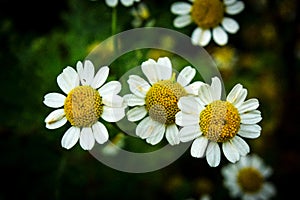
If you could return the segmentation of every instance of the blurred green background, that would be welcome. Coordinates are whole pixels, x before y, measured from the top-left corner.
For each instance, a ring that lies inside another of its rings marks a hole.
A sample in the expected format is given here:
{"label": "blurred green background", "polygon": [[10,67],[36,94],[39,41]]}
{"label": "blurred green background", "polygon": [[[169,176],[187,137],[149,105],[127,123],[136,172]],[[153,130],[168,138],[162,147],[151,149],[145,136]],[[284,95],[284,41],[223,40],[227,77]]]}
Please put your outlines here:
{"label": "blurred green background", "polygon": [[[0,79],[1,83],[0,148],[1,155],[0,162],[1,180],[0,199],[135,199],[183,199],[192,198],[197,199],[202,195],[208,193],[214,199],[229,199],[228,191],[222,185],[221,167],[229,162],[222,156],[220,167],[210,168],[204,159],[195,159],[187,152],[172,164],[158,171],[140,174],[132,174],[118,171],[110,168],[96,160],[91,154],[82,150],[78,143],[70,150],[63,149],[60,144],[61,138],[68,126],[53,130],[45,129],[44,119],[52,109],[43,105],[43,97],[46,93],[59,90],[56,81],[57,75],[67,66],[75,66],[78,60],[83,60],[96,45],[111,35],[111,10],[103,1],[75,0],[16,1],[2,0],[0,4],[0,39],[1,51],[0,55],[1,67]],[[273,199],[287,199],[298,194],[298,185],[293,182],[299,181],[300,159],[298,148],[300,132],[298,126],[300,122],[299,89],[300,39],[299,0],[244,0],[245,10],[232,18],[237,20],[241,29],[234,35],[229,34],[229,43],[222,48],[212,42],[205,48],[212,56],[217,63],[225,84],[227,92],[238,82],[248,89],[248,98],[255,97],[259,99],[263,120],[259,123],[262,127],[261,138],[247,141],[251,148],[251,152],[256,153],[263,158],[266,164],[273,168],[274,172],[269,180],[275,184],[278,193]],[[163,27],[173,29],[190,36],[194,26],[176,30],[172,24],[175,17],[170,11],[170,6],[174,1],[144,0],[151,14],[140,25]],[[132,66],[136,66],[150,57],[155,58],[168,52],[149,51],[125,56],[115,63],[123,66],[119,71],[113,70],[110,74],[112,78],[118,78]],[[119,4],[117,8],[117,32],[134,28],[132,22],[134,18],[130,13],[132,7],[127,8]],[[145,142],[125,140],[125,145],[149,148]],[[120,131],[112,128],[112,137]],[[179,60],[178,65],[182,64]]]}

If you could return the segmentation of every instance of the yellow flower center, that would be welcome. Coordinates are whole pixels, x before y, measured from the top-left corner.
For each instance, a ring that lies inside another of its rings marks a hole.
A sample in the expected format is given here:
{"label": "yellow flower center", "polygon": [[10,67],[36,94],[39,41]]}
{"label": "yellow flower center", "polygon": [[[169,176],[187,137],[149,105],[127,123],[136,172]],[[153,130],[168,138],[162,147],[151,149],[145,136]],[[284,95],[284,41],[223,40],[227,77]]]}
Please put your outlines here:
{"label": "yellow flower center", "polygon": [[191,17],[194,22],[200,27],[204,29],[207,29],[215,27],[219,24],[220,24],[224,16],[224,5],[222,1],[220,0],[195,0],[193,3],[191,10]]}
{"label": "yellow flower center", "polygon": [[204,136],[211,140],[215,142],[225,142],[233,138],[237,133],[240,127],[240,117],[237,109],[230,103],[226,101],[217,100],[207,105],[205,109],[200,113],[200,120],[199,124]]}
{"label": "yellow flower center", "polygon": [[245,193],[253,193],[258,192],[261,188],[263,184],[264,179],[262,175],[256,168],[250,167],[245,167],[239,171],[237,178],[237,181],[239,185]]}
{"label": "yellow flower center", "polygon": [[72,90],[70,92],[67,96],[64,103],[64,109],[66,116],[67,120],[71,123],[72,126],[81,127],[88,127],[92,125],[96,122],[97,122],[103,111],[102,98],[97,90],[89,86],[80,86],[76,87]]}
{"label": "yellow flower center", "polygon": [[157,82],[149,89],[149,90],[146,95],[145,101],[146,103],[146,108],[149,114],[149,115],[152,119],[161,123],[167,124],[171,124],[175,123],[175,114],[180,111],[177,105],[177,104],[180,97],[187,95],[187,93],[183,87],[178,83],[174,81],[170,80],[165,80]]}

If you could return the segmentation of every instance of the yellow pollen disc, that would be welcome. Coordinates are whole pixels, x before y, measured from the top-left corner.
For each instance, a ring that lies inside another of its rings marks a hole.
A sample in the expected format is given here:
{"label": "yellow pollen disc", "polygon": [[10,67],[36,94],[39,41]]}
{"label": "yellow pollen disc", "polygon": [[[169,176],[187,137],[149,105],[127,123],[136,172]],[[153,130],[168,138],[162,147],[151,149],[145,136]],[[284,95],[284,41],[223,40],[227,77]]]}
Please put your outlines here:
{"label": "yellow pollen disc", "polygon": [[191,10],[191,17],[194,22],[200,27],[204,29],[207,29],[215,27],[219,24],[220,24],[223,19],[224,15],[224,5],[222,1],[220,0],[195,0],[193,3]]}
{"label": "yellow pollen disc", "polygon": [[64,103],[64,109],[66,116],[67,120],[71,123],[72,126],[81,127],[88,127],[92,125],[97,122],[103,111],[102,98],[97,90],[89,86],[79,86],[71,90],[67,96]]}
{"label": "yellow pollen disc", "polygon": [[180,97],[187,95],[187,93],[183,87],[178,83],[174,81],[170,80],[164,80],[156,83],[150,88],[146,95],[145,101],[147,112],[148,110],[149,115],[152,119],[161,123],[167,124],[171,124],[175,123],[175,114],[180,111],[177,105],[177,104]]}
{"label": "yellow pollen disc", "polygon": [[247,167],[240,170],[237,177],[237,182],[244,192],[249,193],[253,193],[258,192],[261,188],[263,184],[264,179],[261,173],[256,169],[252,167]]}
{"label": "yellow pollen disc", "polygon": [[226,101],[217,100],[207,105],[204,110],[200,114],[200,120],[199,124],[204,136],[211,140],[215,142],[225,142],[233,138],[237,133],[240,127],[240,117],[237,109],[230,103]]}

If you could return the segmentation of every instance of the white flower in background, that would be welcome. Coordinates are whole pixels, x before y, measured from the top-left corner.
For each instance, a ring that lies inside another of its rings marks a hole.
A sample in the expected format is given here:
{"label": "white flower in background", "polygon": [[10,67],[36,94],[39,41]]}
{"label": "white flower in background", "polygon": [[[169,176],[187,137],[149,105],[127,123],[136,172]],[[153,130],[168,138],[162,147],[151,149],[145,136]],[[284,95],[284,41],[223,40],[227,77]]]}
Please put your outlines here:
{"label": "white flower in background", "polygon": [[[120,0],[121,4],[127,7],[131,6],[135,3],[133,2],[138,2],[141,0]],[[116,7],[118,4],[119,0],[105,0],[106,4],[110,7]]]}
{"label": "white flower in background", "polygon": [[229,164],[222,168],[221,172],[224,178],[224,184],[227,188],[231,197],[235,198],[239,197],[243,200],[266,200],[272,198],[276,193],[276,189],[272,183],[265,180],[270,177],[272,173],[272,169],[264,164],[262,159],[256,155],[247,155],[249,156],[242,157],[240,161],[234,164]]}
{"label": "white flower in background", "polygon": [[202,84],[199,89],[199,95],[196,97],[183,97],[178,101],[178,106],[181,111],[176,114],[176,124],[183,127],[180,131],[179,135],[180,141],[185,142],[194,140],[191,147],[191,155],[198,158],[206,156],[207,161],[210,166],[215,167],[219,165],[221,157],[221,151],[218,143],[222,143],[222,149],[226,158],[233,163],[239,160],[241,156],[245,156],[250,150],[249,145],[240,137],[251,138],[256,138],[260,136],[261,128],[257,123],[262,119],[260,111],[255,109],[257,109],[259,105],[258,99],[253,98],[246,101],[247,91],[241,84],[236,84],[228,95],[226,101],[220,100],[222,88],[220,79],[216,77],[213,77],[211,85],[206,84]]}
{"label": "white flower in background", "polygon": [[94,67],[91,61],[87,60],[83,63],[79,60],[76,65],[77,71],[68,66],[63,71],[57,78],[57,82],[60,88],[67,96],[59,93],[49,93],[44,96],[44,104],[52,108],[59,108],[52,112],[46,117],[45,121],[47,129],[54,129],[62,127],[68,120],[72,126],[67,130],[62,138],[61,143],[62,147],[69,149],[73,147],[78,141],[84,150],[89,150],[93,148],[95,141],[101,144],[105,143],[109,137],[108,132],[104,124],[98,121],[100,117],[108,122],[117,122],[125,116],[125,108],[122,97],[118,95],[121,89],[121,84],[117,81],[113,81],[109,82],[104,85],[109,73],[109,68],[106,66],[100,68],[96,75]]}
{"label": "white flower in background", "polygon": [[148,6],[144,3],[142,2],[138,4],[137,7],[133,7],[130,12],[130,13],[133,17],[134,18],[131,23],[134,28],[140,27],[144,25],[146,27],[153,26],[155,24],[155,20],[150,20],[150,12]]}
{"label": "white flower in background", "polygon": [[178,28],[182,28],[193,23],[197,25],[197,28],[195,28],[191,36],[192,42],[195,45],[206,46],[210,42],[211,38],[219,45],[223,45],[227,44],[228,40],[228,36],[226,32],[233,34],[239,30],[239,24],[233,19],[224,14],[233,15],[240,13],[244,8],[244,4],[242,1],[234,0],[190,0],[192,3],[182,2],[176,2],[171,5],[171,12],[178,15],[174,21],[174,26]]}
{"label": "white flower in background", "polygon": [[141,67],[142,71],[147,78],[149,82],[137,75],[130,75],[128,80],[129,88],[133,94],[128,94],[124,96],[127,105],[133,107],[127,113],[128,120],[133,122],[141,120],[136,127],[136,135],[143,139],[146,139],[146,142],[155,145],[161,141],[165,132],[167,141],[172,145],[178,144],[180,142],[178,136],[178,128],[175,122],[175,115],[179,110],[177,103],[180,98],[187,95],[196,93],[197,89],[197,82],[189,84],[195,75],[196,70],[189,66],[186,66],[179,74],[176,81],[175,76],[176,74],[172,72],[172,66],[171,61],[166,57],[159,58],[157,62],[152,59],[150,59],[142,63]]}

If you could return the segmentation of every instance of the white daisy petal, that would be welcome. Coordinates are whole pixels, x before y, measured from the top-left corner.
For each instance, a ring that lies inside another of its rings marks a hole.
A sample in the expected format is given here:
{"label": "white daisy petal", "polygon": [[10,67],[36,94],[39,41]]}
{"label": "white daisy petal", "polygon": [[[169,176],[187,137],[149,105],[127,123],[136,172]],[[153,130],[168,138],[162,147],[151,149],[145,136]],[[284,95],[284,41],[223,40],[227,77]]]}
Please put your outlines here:
{"label": "white daisy petal", "polygon": [[250,152],[250,148],[248,144],[241,138],[239,136],[235,136],[232,140],[232,144],[235,146],[238,151],[240,155],[244,156]]}
{"label": "white daisy petal", "polygon": [[253,125],[241,124],[240,127],[240,131],[239,129],[238,135],[242,136],[243,137],[253,139],[259,137],[261,132],[261,127],[259,125],[255,124]]}
{"label": "white daisy petal", "polygon": [[171,11],[173,14],[182,15],[188,15],[186,14],[190,13],[192,5],[191,7],[191,4],[184,2],[175,2],[177,3],[173,3],[171,6]]}
{"label": "white daisy petal", "polygon": [[123,96],[124,101],[125,101],[128,106],[138,106],[145,105],[145,99],[143,98],[137,97],[136,95],[132,94],[127,94]]}
{"label": "white daisy petal", "polygon": [[150,88],[150,85],[142,78],[136,75],[130,75],[128,81],[127,81],[129,85],[130,91],[136,95],[137,96],[143,98],[145,98],[146,94]]}
{"label": "white daisy petal", "polygon": [[197,27],[193,32],[191,36],[192,44],[197,45],[203,46],[203,47],[207,45],[208,45],[209,41],[210,43],[211,38],[212,34],[211,36],[211,31],[209,29],[203,30],[201,28]]}
{"label": "white daisy petal", "polygon": [[121,83],[118,81],[110,81],[105,84],[98,90],[101,96],[104,95],[114,94],[118,94],[121,90]]}
{"label": "white daisy petal", "polygon": [[239,107],[245,100],[247,95],[247,90],[242,88],[244,87],[240,84],[236,84],[232,89],[228,95],[227,96],[226,100],[233,104],[235,107]]}
{"label": "white daisy petal", "polygon": [[118,0],[105,0],[106,4],[110,7],[116,7],[118,3]]}
{"label": "white daisy petal", "polygon": [[195,95],[198,95],[198,93],[200,86],[204,84],[204,83],[200,81],[196,81],[190,84],[183,88],[185,89],[187,93]]}
{"label": "white daisy petal", "polygon": [[218,143],[214,142],[210,142],[207,147],[206,154],[206,159],[208,163],[211,167],[215,167],[219,165],[221,157],[220,147],[219,147]]}
{"label": "white daisy petal", "polygon": [[166,80],[171,78],[172,74],[172,65],[170,59],[167,57],[161,57],[163,58],[159,58],[157,62],[157,67],[160,72],[159,75],[160,73],[160,75],[159,79],[162,80]]}
{"label": "white daisy petal", "polygon": [[148,59],[148,60],[143,62],[141,66],[142,71],[147,78],[151,85],[161,80],[160,77],[160,71],[157,66],[157,63],[152,59]]}
{"label": "white daisy petal", "polygon": [[232,34],[236,33],[239,29],[239,24],[233,19],[226,17],[224,17],[222,21],[222,25],[224,29],[228,32]]}
{"label": "white daisy petal", "polygon": [[143,106],[139,106],[141,107],[135,107],[131,109],[126,113],[127,117],[128,120],[134,122],[134,121],[138,121],[144,118],[148,112],[147,111],[145,107]]}
{"label": "white daisy petal", "polygon": [[228,6],[227,5],[225,9],[226,13],[231,15],[235,15],[239,13],[243,10],[244,10],[245,6],[243,2],[242,1],[238,1],[233,4]]}
{"label": "white daisy petal", "polygon": [[182,126],[188,126],[195,125],[199,123],[199,115],[188,114],[180,111],[175,115],[175,121],[177,125]]}
{"label": "white daisy petal", "polygon": [[158,144],[163,138],[164,134],[164,126],[160,128],[163,128],[155,135],[148,137],[146,140],[147,143],[154,145]]}
{"label": "white daisy petal", "polygon": [[200,86],[198,94],[200,102],[201,102],[203,106],[207,105],[213,101],[213,98],[211,92],[210,86],[206,84]]}
{"label": "white daisy petal", "polygon": [[227,5],[233,4],[233,3],[237,1],[235,0],[223,0],[224,4]]}
{"label": "white daisy petal", "polygon": [[194,77],[196,73],[196,70],[193,68],[189,66],[188,66],[184,68],[180,71],[180,72],[177,78],[177,82],[182,86],[184,87],[188,85],[192,80]]}
{"label": "white daisy petal", "polygon": [[44,96],[44,100],[43,103],[47,106],[53,108],[58,108],[63,106],[64,104],[65,98],[67,98],[63,95],[59,93],[49,93]]}
{"label": "white daisy petal", "polygon": [[116,107],[103,106],[103,112],[101,116],[105,121],[110,122],[116,122],[122,119],[125,115],[125,109],[124,107],[120,107],[119,109],[119,107],[115,108]]}
{"label": "white daisy petal", "polygon": [[179,136],[179,132],[177,127],[176,124],[171,124],[173,125],[168,125],[166,128],[166,138],[170,145],[176,145],[180,143]]}
{"label": "white daisy petal", "polygon": [[225,156],[229,161],[233,163],[237,162],[240,158],[240,155],[238,151],[234,145],[230,142],[226,142],[222,144],[222,148]]}
{"label": "white daisy petal", "polygon": [[205,151],[207,147],[208,141],[205,137],[200,137],[196,139],[195,139],[192,144],[191,148],[190,152],[191,150],[191,155],[194,157],[199,158],[204,156]]}
{"label": "white daisy petal", "polygon": [[179,138],[181,142],[187,142],[192,140],[196,138],[201,136],[202,135],[202,131],[201,133],[199,125],[194,125],[196,126],[185,126],[180,129],[179,134]]}
{"label": "white daisy petal", "polygon": [[177,16],[174,20],[173,23],[174,27],[178,28],[182,28],[190,24],[191,24],[192,20],[190,15],[179,15],[181,16]]}
{"label": "white daisy petal", "polygon": [[219,45],[222,46],[226,44],[227,44],[228,40],[228,36],[226,32],[219,26],[212,29],[214,30],[212,32],[214,41]]}
{"label": "white daisy petal", "polygon": [[141,121],[136,128],[136,135],[142,138],[143,139],[153,136],[160,133],[160,132],[164,132],[165,127],[164,124],[162,124],[158,122],[153,120],[149,117],[147,117]]}
{"label": "white daisy petal", "polygon": [[260,111],[256,110],[252,111],[246,113],[240,114],[241,122],[241,123],[246,124],[255,124],[261,121],[262,120],[261,113]]}
{"label": "white daisy petal", "polygon": [[102,86],[105,82],[106,81],[109,74],[109,68],[106,66],[104,66],[100,68],[93,79],[91,83],[91,88],[92,86],[95,90],[96,89]]}
{"label": "white daisy petal", "polygon": [[254,98],[250,99],[249,99],[241,104],[242,105],[238,107],[238,109],[239,113],[243,113],[247,112],[252,111],[258,108],[259,104],[258,100]]}
{"label": "white daisy petal", "polygon": [[89,60],[85,60],[84,65],[83,71],[81,77],[80,75],[80,80],[82,85],[91,85],[92,82],[94,77],[95,69],[93,63]]}
{"label": "white daisy petal", "polygon": [[102,103],[107,106],[114,107],[122,107],[123,105],[124,100],[123,99],[121,96],[117,95],[110,94],[112,95],[108,95],[102,96]]}
{"label": "white daisy petal", "polygon": [[80,61],[78,61],[76,65],[76,69],[79,77],[82,75],[83,71],[83,63]]}
{"label": "white daisy petal", "polygon": [[66,67],[61,74],[59,74],[57,78],[57,82],[61,90],[66,94],[67,94],[75,87],[79,85],[79,78],[77,72],[71,67]]}
{"label": "white daisy petal", "polygon": [[134,2],[133,0],[121,0],[122,5],[126,6],[127,7],[132,6]]}
{"label": "white daisy petal", "polygon": [[55,129],[60,127],[64,125],[67,121],[66,117],[65,119],[65,114],[64,109],[58,109],[53,111],[44,119],[46,120],[44,120],[46,124],[46,128],[51,129]]}
{"label": "white daisy petal", "polygon": [[93,147],[95,143],[95,139],[91,128],[89,127],[83,127],[81,131],[81,133],[79,141],[81,147],[85,150],[91,150]]}
{"label": "white daisy petal", "polygon": [[62,138],[61,143],[62,147],[67,148],[65,149],[69,149],[71,148],[78,142],[80,135],[80,128],[72,126],[72,127],[69,128],[65,133]]}
{"label": "white daisy petal", "polygon": [[101,122],[96,122],[93,126],[92,124],[92,129],[94,137],[97,143],[102,144],[106,142],[107,140],[108,142],[109,135],[107,129],[104,125],[105,124],[99,123]]}
{"label": "white daisy petal", "polygon": [[211,88],[210,86],[211,92],[211,93],[213,101],[216,100],[220,100],[221,98],[222,87],[220,79],[217,77],[213,77],[212,79]]}
{"label": "white daisy petal", "polygon": [[183,112],[196,115],[200,115],[198,114],[203,110],[204,106],[203,108],[199,103],[198,104],[197,97],[189,96],[183,96],[185,97],[181,97],[178,102],[178,108]]}

